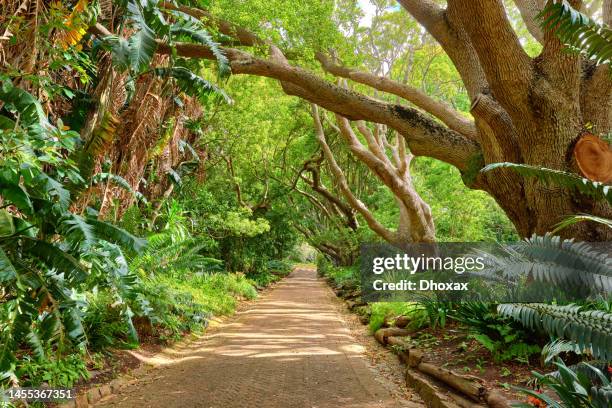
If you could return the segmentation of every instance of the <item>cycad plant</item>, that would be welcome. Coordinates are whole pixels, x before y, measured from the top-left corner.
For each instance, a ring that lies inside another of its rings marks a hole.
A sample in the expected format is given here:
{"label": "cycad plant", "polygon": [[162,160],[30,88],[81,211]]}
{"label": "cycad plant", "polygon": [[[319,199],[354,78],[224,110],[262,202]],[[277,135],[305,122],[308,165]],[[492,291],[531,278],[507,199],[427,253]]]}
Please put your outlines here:
{"label": "cycad plant", "polygon": [[[612,262],[608,251],[597,249],[587,243],[575,242],[548,234],[544,236],[534,236],[515,246],[512,254],[505,258],[495,258],[505,275],[524,275],[539,281],[554,283],[576,288],[584,287],[599,293],[599,299],[609,297],[612,292]],[[612,360],[612,314],[595,306],[602,302],[584,300],[584,305],[564,305],[536,303],[528,304],[502,304],[498,306],[498,313],[512,318],[526,327],[546,334],[555,340],[546,349],[548,354],[559,352],[573,352],[593,357],[605,362]],[[562,402],[558,402],[545,396],[540,397],[547,407],[608,407],[612,399],[609,378],[602,376],[600,382],[594,382],[559,362],[557,379],[536,374],[536,378],[556,391]],[[483,173],[499,168],[509,168],[526,177],[535,177],[544,183],[560,185],[569,189],[612,203],[612,186],[586,179],[571,173],[521,164],[505,163],[496,163],[483,168]],[[570,216],[558,225],[556,231],[576,222],[589,221],[612,227],[610,220],[588,215]]]}

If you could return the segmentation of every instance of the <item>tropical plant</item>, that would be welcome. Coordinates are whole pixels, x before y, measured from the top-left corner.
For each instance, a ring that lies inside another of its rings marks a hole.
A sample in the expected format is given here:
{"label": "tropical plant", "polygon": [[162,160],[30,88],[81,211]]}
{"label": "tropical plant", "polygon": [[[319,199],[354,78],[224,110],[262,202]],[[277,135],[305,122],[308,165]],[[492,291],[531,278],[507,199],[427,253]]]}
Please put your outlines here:
{"label": "tropical plant", "polygon": [[92,215],[81,216],[70,211],[71,195],[64,183],[81,184],[85,182],[81,177],[74,161],[67,158],[77,147],[78,134],[64,129],[61,121],[55,126],[49,123],[40,103],[30,94],[14,86],[10,80],[3,78],[0,95],[4,102],[0,135],[3,141],[2,160],[0,164],[0,191],[3,207],[0,219],[0,271],[2,320],[0,320],[0,378],[17,381],[15,349],[26,347],[34,358],[41,362],[51,359],[55,355],[61,356],[72,350],[84,347],[87,341],[78,304],[82,301],[77,292],[89,286],[91,274],[101,275],[99,267],[103,264],[104,276],[116,274],[122,279],[107,282],[119,292],[125,293],[119,282],[126,284],[127,274],[111,263],[123,256],[120,248],[114,245],[112,254],[95,250],[101,245],[121,244],[127,251],[138,252],[145,245],[144,241]]}
{"label": "tropical plant", "polygon": [[564,305],[564,306],[537,303],[533,304],[500,304],[497,310],[500,315],[510,317],[530,330],[542,332],[552,337],[573,341],[583,352],[587,352],[595,358],[603,360],[612,360],[612,350],[609,346],[612,341],[612,314],[597,310],[585,310],[585,307],[576,305]]}
{"label": "tropical plant", "polygon": [[546,7],[537,16],[543,29],[552,33],[559,38],[559,40],[577,52],[582,52],[599,64],[609,63],[612,59],[612,29],[604,24],[597,23],[594,19],[590,18],[572,7],[567,0],[555,0],[548,3]]}
{"label": "tropical plant", "polygon": [[529,404],[522,403],[513,406],[526,408],[537,406],[556,408],[608,408],[612,402],[612,385],[608,373],[604,374],[601,370],[583,362],[584,367],[590,371],[592,375],[588,375],[583,371],[574,371],[561,360],[555,363],[558,369],[558,375],[554,376],[532,372],[540,385],[545,385],[554,391],[557,397],[552,397],[544,393],[526,389],[520,390],[529,396]]}
{"label": "tropical plant", "polygon": [[504,162],[490,164],[481,169],[482,174],[493,170],[505,168],[511,169],[521,175],[528,177],[534,177],[545,183],[565,187],[594,198],[606,200],[608,203],[612,203],[612,186],[583,177],[581,177],[573,173],[536,166],[530,165]]}
{"label": "tropical plant", "polygon": [[529,335],[506,316],[496,313],[494,304],[482,302],[464,302],[457,305],[456,310],[450,314],[451,318],[469,327],[471,333],[470,338],[474,339],[489,351],[495,360],[500,361],[515,359],[528,363],[530,355],[540,351],[540,347],[536,344],[531,344],[534,340]]}

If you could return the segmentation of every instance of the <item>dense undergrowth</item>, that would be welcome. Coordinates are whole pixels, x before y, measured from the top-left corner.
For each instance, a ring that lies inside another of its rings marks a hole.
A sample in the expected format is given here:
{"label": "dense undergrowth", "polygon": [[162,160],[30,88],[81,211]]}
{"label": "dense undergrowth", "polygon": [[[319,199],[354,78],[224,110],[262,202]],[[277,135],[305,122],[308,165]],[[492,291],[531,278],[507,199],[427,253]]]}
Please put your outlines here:
{"label": "dense undergrowth", "polygon": [[[522,391],[529,396],[527,406],[541,406],[554,406],[558,398],[567,407],[580,406],[603,407],[610,403],[610,382],[612,367],[609,362],[609,332],[606,325],[611,315],[610,301],[603,298],[585,300],[576,304],[565,305],[547,304],[496,304],[488,302],[449,302],[438,297],[436,292],[421,295],[412,302],[379,302],[367,303],[360,300],[360,273],[358,265],[348,266],[335,266],[321,256],[318,261],[319,274],[329,280],[339,295],[349,299],[349,307],[360,316],[372,334],[384,327],[392,326],[398,317],[407,318],[409,322],[407,326],[413,334],[408,338],[412,345],[432,353],[430,358],[451,369],[482,376],[501,389]],[[547,386],[556,393],[557,397],[530,390],[535,384],[537,388]],[[535,369],[532,378],[528,372]],[[518,394],[510,394],[512,398],[517,398]],[[549,372],[542,375],[538,371]],[[602,319],[599,324],[595,318]]]}

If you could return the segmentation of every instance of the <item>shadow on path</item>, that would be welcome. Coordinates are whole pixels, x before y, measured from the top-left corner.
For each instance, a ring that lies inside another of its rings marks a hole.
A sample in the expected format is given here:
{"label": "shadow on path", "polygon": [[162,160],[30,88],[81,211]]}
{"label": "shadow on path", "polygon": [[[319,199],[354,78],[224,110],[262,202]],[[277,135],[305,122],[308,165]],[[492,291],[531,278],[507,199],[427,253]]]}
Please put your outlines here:
{"label": "shadow on path", "polygon": [[341,317],[332,306],[332,293],[316,276],[315,269],[297,269],[263,299],[255,303],[252,308],[240,313],[229,323],[225,324],[215,333],[188,345],[168,350],[153,362],[161,366],[151,371],[135,384],[123,389],[120,394],[109,397],[95,406],[103,407],[212,407],[216,408],[255,407],[275,408],[310,407],[400,407],[367,366],[362,354],[364,350],[352,337]]}

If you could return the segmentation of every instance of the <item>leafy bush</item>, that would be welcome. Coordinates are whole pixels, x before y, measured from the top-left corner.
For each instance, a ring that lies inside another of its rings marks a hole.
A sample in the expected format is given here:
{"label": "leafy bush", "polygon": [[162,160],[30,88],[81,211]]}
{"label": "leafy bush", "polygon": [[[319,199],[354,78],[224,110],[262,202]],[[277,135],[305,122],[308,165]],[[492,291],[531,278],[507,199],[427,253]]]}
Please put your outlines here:
{"label": "leafy bush", "polygon": [[556,399],[543,393],[525,389],[520,390],[529,396],[529,404],[517,404],[514,406],[527,408],[535,406],[542,406],[560,408],[609,408],[612,404],[612,386],[609,373],[605,373],[595,367],[585,363],[582,364],[590,373],[583,371],[575,371],[565,365],[562,360],[555,363],[558,369],[558,375],[554,376],[532,372],[540,385],[547,386],[555,392]]}
{"label": "leafy bush", "polygon": [[60,387],[69,388],[73,387],[76,382],[83,378],[89,378],[89,373],[86,365],[84,361],[84,353],[79,354],[71,354],[57,360],[52,360],[38,361],[27,356],[20,360],[17,366],[16,373],[17,377],[22,379],[22,386],[36,386],[44,382],[51,387]]}
{"label": "leafy bush", "polygon": [[495,360],[502,361],[514,359],[526,363],[531,355],[537,353],[541,350],[540,345],[533,344],[533,337],[518,326],[506,316],[498,314],[495,310],[495,305],[482,302],[465,302],[460,304],[452,315],[453,319],[469,327],[472,333],[470,337],[478,342],[490,352]]}
{"label": "leafy bush", "polygon": [[381,328],[386,318],[401,315],[413,315],[418,312],[418,307],[415,303],[399,302],[378,302],[370,304],[371,310],[369,325],[369,329],[372,333],[376,332],[380,328]]}
{"label": "leafy bush", "polygon": [[93,350],[99,351],[128,341],[127,333],[129,332],[128,324],[123,314],[123,309],[114,303],[112,295],[105,291],[94,294],[89,294],[87,297],[88,302],[84,312],[83,325],[88,341],[88,346]]}

